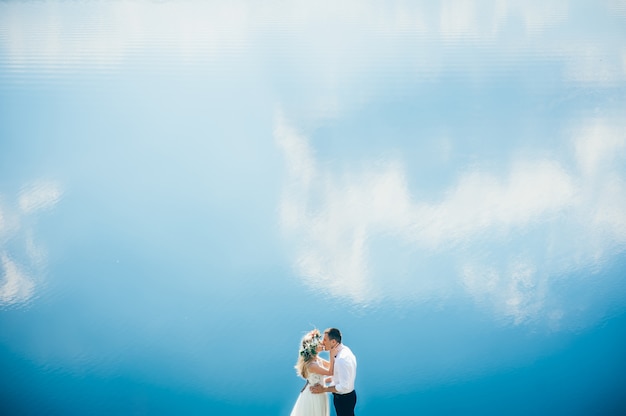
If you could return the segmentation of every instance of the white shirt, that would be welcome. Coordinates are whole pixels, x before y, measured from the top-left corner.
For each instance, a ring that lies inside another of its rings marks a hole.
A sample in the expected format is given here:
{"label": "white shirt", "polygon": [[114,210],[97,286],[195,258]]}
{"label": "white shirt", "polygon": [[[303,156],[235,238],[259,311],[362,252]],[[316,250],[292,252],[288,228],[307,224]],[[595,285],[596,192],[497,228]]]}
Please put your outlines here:
{"label": "white shirt", "polygon": [[334,370],[332,380],[335,388],[339,394],[346,394],[352,392],[354,389],[356,374],[357,363],[356,358],[352,352],[347,346],[340,344],[334,363]]}

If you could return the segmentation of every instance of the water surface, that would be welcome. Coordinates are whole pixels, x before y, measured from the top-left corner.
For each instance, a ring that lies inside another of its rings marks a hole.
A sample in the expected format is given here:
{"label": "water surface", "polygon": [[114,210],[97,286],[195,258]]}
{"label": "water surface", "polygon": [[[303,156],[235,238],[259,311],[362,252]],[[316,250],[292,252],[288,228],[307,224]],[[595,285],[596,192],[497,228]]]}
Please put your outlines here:
{"label": "water surface", "polygon": [[399,2],[230,2],[121,0],[110,2],[88,1],[0,1],[0,313],[1,407],[6,414],[288,414],[302,384],[293,371],[300,336],[313,327],[339,326],[358,361],[358,415],[403,414],[624,414],[626,299],[626,6],[620,1],[554,2],[443,1]]}

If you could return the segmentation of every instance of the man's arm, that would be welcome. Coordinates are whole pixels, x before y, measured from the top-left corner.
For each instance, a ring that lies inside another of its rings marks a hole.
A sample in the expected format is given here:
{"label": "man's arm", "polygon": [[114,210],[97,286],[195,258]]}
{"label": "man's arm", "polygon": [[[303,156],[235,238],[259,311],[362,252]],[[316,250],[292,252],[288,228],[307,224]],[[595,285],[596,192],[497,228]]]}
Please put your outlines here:
{"label": "man's arm", "polygon": [[313,393],[317,394],[324,393],[338,393],[338,392],[335,387],[336,386],[324,386],[317,384],[315,385],[310,387],[310,391]]}

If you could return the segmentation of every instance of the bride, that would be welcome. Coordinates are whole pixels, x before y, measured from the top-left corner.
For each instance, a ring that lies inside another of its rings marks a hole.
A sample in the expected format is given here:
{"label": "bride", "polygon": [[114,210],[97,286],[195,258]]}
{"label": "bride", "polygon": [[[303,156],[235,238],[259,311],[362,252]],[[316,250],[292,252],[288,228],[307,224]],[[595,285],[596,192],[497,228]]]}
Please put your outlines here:
{"label": "bride", "polygon": [[317,384],[324,384],[325,380],[325,376],[333,376],[334,357],[331,353],[330,358],[330,362],[319,357],[318,353],[323,350],[322,336],[318,330],[314,329],[305,335],[302,340],[299,352],[299,357],[295,367],[298,375],[308,381],[301,391],[295,404],[291,412],[291,416],[329,416],[329,402],[327,394],[313,394],[308,387]]}

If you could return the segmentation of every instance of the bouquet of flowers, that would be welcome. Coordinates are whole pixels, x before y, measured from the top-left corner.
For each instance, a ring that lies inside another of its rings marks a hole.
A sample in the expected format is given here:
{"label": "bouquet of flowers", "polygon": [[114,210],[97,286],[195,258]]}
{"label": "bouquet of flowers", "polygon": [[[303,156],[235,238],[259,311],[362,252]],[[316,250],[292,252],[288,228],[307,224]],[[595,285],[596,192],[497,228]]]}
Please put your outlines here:
{"label": "bouquet of flowers", "polygon": [[317,349],[323,338],[318,329],[314,329],[303,337],[299,354],[307,361],[313,356],[317,355]]}

